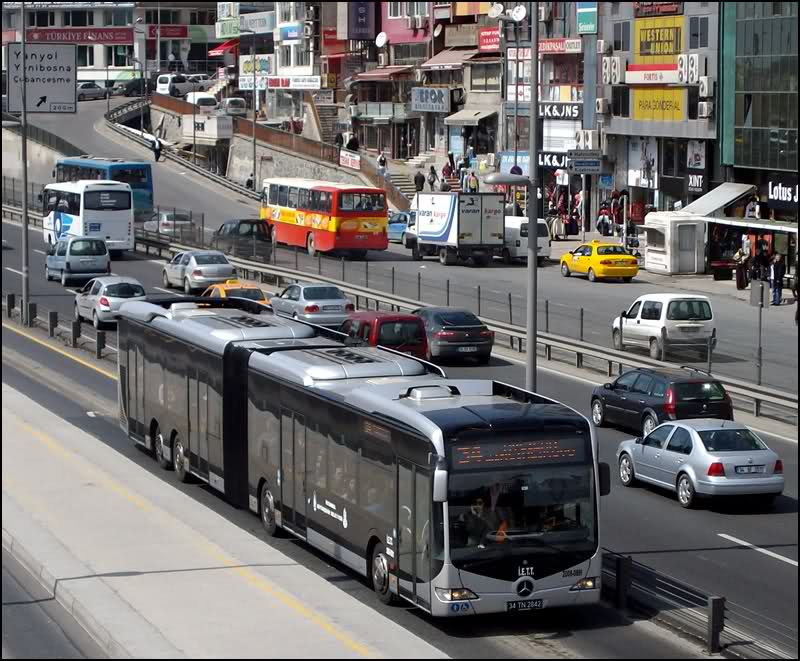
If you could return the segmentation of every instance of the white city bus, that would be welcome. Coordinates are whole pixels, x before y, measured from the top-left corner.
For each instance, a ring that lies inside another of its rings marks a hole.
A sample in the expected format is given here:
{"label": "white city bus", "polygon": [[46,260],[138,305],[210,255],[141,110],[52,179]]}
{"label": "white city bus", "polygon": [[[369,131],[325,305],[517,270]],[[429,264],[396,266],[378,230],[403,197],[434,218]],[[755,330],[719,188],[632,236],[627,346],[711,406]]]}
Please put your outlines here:
{"label": "white city bus", "polygon": [[134,249],[134,210],[130,184],[108,180],[81,180],[74,182],[51,183],[46,186],[42,195],[43,237],[45,242],[54,245],[58,240],[72,236],[81,236],[104,239],[112,254]]}
{"label": "white city bus", "polygon": [[492,380],[452,379],[429,363],[386,349],[342,345],[338,334],[275,315],[269,307],[240,299],[205,299],[208,303],[164,298],[122,304],[118,320],[120,423],[131,439],[151,450],[163,468],[172,468],[181,482],[194,475],[225,495],[229,502],[258,514],[268,535],[287,531],[363,575],[384,603],[401,598],[438,617],[518,611],[595,603],[600,599],[599,497],[608,492],[609,466],[598,463],[596,442],[588,420],[562,403]]}

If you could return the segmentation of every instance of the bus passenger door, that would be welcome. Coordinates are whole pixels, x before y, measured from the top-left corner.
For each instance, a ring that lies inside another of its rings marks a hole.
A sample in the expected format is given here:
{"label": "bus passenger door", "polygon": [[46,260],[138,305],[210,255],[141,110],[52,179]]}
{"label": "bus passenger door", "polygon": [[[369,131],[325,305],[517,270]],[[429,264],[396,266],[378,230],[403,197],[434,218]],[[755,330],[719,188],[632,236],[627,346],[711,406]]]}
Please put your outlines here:
{"label": "bus passenger door", "polygon": [[128,372],[129,390],[129,430],[133,432],[138,436],[142,436],[146,433],[144,417],[144,366],[143,353],[140,347],[129,345],[129,350],[128,354],[129,358]]}
{"label": "bus passenger door", "polygon": [[283,525],[296,532],[305,535],[306,523],[306,491],[305,468],[306,461],[305,454],[305,430],[304,417],[286,409],[282,409],[281,424],[281,508]]}
{"label": "bus passenger door", "polygon": [[429,609],[430,606],[431,503],[432,499],[429,470],[402,460],[398,460],[398,578],[400,594],[414,602]]}

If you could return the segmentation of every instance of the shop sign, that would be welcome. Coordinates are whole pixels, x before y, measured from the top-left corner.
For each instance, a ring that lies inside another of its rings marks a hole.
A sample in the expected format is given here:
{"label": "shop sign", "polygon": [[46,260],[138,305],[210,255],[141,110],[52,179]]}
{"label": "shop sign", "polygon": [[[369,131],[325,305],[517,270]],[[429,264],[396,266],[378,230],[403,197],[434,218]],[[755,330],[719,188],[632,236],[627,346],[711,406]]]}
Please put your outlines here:
{"label": "shop sign", "polygon": [[639,85],[646,84],[657,85],[676,84],[680,82],[677,64],[655,65],[641,65],[631,64],[627,66],[625,83]]}
{"label": "shop sign", "polygon": [[346,150],[347,149],[340,149],[339,156],[339,163],[341,166],[356,170],[361,170],[361,157],[359,153]]}
{"label": "shop sign", "polygon": [[113,44],[133,44],[133,28],[122,27],[102,28],[82,28],[58,28],[28,29],[27,34],[28,41],[39,43],[96,43],[108,45]]}
{"label": "shop sign", "polygon": [[768,204],[776,209],[789,210],[793,210],[796,216],[798,209],[798,180],[796,175],[770,173],[766,189],[766,196]]}
{"label": "shop sign", "polygon": [[577,120],[581,119],[582,115],[583,103],[540,102],[538,108],[539,117],[547,119],[568,119]]}
{"label": "shop sign", "polygon": [[494,52],[500,50],[500,33],[498,28],[494,27],[486,27],[480,29],[478,35],[478,46],[480,52]]}
{"label": "shop sign", "polygon": [[215,35],[217,39],[223,39],[225,40],[234,38],[240,36],[240,24],[239,19],[232,18],[234,19],[227,19],[215,22]]}
{"label": "shop sign", "polygon": [[450,113],[450,88],[412,87],[411,110],[415,112],[423,112]]}
{"label": "shop sign", "polygon": [[577,39],[559,38],[551,39],[540,39],[539,44],[539,54],[577,54],[582,52],[582,39],[578,38]]}
{"label": "shop sign", "polygon": [[696,170],[706,170],[706,142],[701,140],[687,140],[687,161],[686,165],[687,169]]}
{"label": "shop sign", "polygon": [[188,25],[166,24],[157,25],[155,24],[149,24],[147,27],[147,39],[152,40],[157,39],[160,33],[160,38],[171,39],[189,39]]}
{"label": "shop sign", "polygon": [[296,42],[302,40],[303,36],[303,24],[298,22],[286,25],[280,26],[280,42]]}
{"label": "shop sign", "polygon": [[275,26],[275,13],[272,11],[265,11],[246,14],[241,14],[239,18],[239,24],[240,32],[243,30],[249,30],[258,34],[271,33]]}
{"label": "shop sign", "polygon": [[538,162],[540,167],[554,169],[566,169],[568,164],[568,158],[566,153],[546,152],[539,151],[538,156]]}
{"label": "shop sign", "polygon": [[681,26],[674,25],[665,27],[640,27],[639,34],[639,55],[644,56],[661,56],[676,55],[681,53]]}
{"label": "shop sign", "polygon": [[[275,56],[271,54],[255,54],[256,77],[259,91],[267,88],[267,81],[272,69],[272,60]],[[253,55],[239,55],[239,88],[243,90],[253,90]]]}
{"label": "shop sign", "polygon": [[706,192],[707,188],[706,173],[687,173],[687,193],[700,194]]}
{"label": "shop sign", "polygon": [[628,185],[643,188],[656,189],[658,185],[657,165],[658,161],[658,152],[657,139],[653,137],[628,137],[628,175],[627,179]]}
{"label": "shop sign", "polygon": [[240,14],[239,9],[240,2],[217,2],[217,18],[221,20],[233,18],[238,18]]}
{"label": "shop sign", "polygon": [[683,14],[683,2],[634,2],[634,18],[641,18],[656,17],[679,14]]}
{"label": "shop sign", "polygon": [[576,2],[577,7],[576,10],[578,34],[597,34],[598,29],[597,20],[598,11],[597,8],[598,2]]}
{"label": "shop sign", "polygon": [[610,190],[614,188],[614,176],[611,174],[602,174],[598,176],[598,188]]}
{"label": "shop sign", "polygon": [[376,35],[375,31],[376,11],[375,12],[376,3],[369,1],[354,1],[348,3],[348,38],[352,40],[357,40],[374,39]]}
{"label": "shop sign", "polygon": [[313,92],[312,97],[317,104],[333,104],[335,101],[335,89],[321,89]]}
{"label": "shop sign", "polygon": [[269,89],[304,89],[313,90],[320,89],[320,76],[269,76],[267,85]]}

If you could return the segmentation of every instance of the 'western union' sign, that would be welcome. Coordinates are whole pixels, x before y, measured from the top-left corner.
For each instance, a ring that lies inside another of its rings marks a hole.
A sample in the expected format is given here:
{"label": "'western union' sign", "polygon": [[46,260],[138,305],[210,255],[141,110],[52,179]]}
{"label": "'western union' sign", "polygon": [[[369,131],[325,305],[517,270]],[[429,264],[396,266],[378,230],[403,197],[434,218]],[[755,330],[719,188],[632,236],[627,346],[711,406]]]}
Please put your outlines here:
{"label": "'western union' sign", "polygon": [[681,51],[681,27],[660,27],[658,28],[644,28],[640,30],[640,49],[639,54],[643,56],[658,56],[679,54]]}

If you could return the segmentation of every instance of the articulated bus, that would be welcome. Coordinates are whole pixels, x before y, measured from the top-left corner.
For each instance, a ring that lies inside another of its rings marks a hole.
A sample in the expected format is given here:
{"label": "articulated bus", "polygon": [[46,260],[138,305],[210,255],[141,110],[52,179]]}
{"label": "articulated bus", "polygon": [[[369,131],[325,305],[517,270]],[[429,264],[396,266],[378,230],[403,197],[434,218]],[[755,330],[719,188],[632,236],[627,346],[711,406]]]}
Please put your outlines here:
{"label": "articulated bus", "polygon": [[609,466],[598,463],[594,431],[585,417],[553,400],[492,380],[451,379],[431,364],[386,349],[344,346],[337,333],[275,315],[268,306],[239,299],[152,298],[123,304],[119,314],[119,396],[121,425],[131,439],[151,450],[162,467],[172,468],[181,482],[195,476],[223,494],[231,504],[257,513],[268,536],[285,530],[363,575],[382,601],[407,600],[436,617],[530,610],[598,602],[600,595],[599,497],[609,491]]}
{"label": "articulated bus", "polygon": [[261,198],[261,217],[269,223],[273,241],[306,248],[310,256],[314,256],[318,252],[344,251],[354,257],[363,257],[368,250],[386,250],[388,246],[387,223],[387,209],[385,195],[383,189],[305,179],[285,179],[273,178],[263,180]]}
{"label": "articulated bus", "polygon": [[91,179],[111,180],[130,184],[133,193],[134,213],[138,220],[146,220],[150,218],[154,207],[154,190],[151,163],[144,161],[132,161],[115,158],[109,158],[84,155],[77,157],[62,158],[58,160],[53,174],[56,182],[67,182]]}
{"label": "articulated bus", "polygon": [[103,239],[112,253],[134,249],[134,218],[131,185],[114,181],[90,180],[83,181],[47,184],[42,193],[43,240],[53,246],[61,239],[71,236],[80,236]]}

